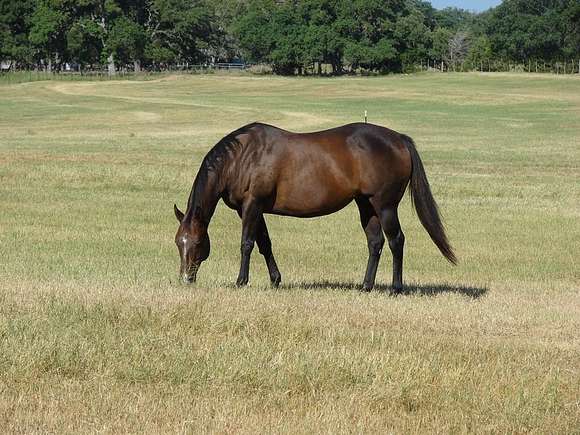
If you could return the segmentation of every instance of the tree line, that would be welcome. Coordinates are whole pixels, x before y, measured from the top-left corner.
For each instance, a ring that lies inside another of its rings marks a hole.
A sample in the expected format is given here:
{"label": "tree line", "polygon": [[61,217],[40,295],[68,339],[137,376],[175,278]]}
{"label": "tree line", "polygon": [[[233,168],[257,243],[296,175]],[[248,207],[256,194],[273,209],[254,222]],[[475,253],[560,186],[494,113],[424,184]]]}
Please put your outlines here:
{"label": "tree line", "polygon": [[39,69],[58,71],[69,65],[80,71],[106,68],[111,75],[119,69],[139,71],[143,68],[152,70],[235,61],[268,65],[278,74],[338,74],[346,72],[394,72],[411,71],[419,67],[454,69],[471,69],[504,62],[516,64],[549,63],[565,60],[580,61],[580,2],[576,0],[505,0],[497,7],[478,14],[455,8],[436,10],[427,1],[415,0],[0,0],[0,56],[4,69]]}

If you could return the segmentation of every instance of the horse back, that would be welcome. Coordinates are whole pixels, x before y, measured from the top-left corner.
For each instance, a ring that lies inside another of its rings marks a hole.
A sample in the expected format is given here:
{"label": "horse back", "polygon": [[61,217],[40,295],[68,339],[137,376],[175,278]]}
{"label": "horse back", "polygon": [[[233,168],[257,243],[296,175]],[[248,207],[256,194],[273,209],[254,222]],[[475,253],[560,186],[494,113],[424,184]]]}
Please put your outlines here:
{"label": "horse back", "polygon": [[371,124],[356,123],[328,130],[310,133],[294,133],[264,124],[256,124],[243,139],[246,143],[246,151],[241,159],[240,178],[244,187],[243,195],[250,195],[265,199],[265,212],[305,217],[329,214],[342,208],[358,196],[383,195],[396,189],[393,200],[402,196],[411,172],[411,163],[409,153],[401,136],[395,131]]}

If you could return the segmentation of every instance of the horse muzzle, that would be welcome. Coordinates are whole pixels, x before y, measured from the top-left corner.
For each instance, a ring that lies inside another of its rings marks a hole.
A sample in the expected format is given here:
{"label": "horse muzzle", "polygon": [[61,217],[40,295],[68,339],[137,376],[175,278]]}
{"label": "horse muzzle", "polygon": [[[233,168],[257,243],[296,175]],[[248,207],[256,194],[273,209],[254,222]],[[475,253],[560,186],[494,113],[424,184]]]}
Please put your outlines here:
{"label": "horse muzzle", "polygon": [[196,281],[197,272],[199,268],[199,264],[190,267],[186,272],[182,274],[182,281],[184,284],[188,284],[195,283]]}

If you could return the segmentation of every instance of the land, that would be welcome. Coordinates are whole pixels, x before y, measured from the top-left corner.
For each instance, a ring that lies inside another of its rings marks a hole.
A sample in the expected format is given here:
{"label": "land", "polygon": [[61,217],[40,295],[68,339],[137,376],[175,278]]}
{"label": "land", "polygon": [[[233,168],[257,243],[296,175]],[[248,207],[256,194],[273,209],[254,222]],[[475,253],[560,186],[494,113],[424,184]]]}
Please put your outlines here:
{"label": "land", "polygon": [[[0,80],[0,423],[3,432],[355,433],[579,433],[580,423],[580,78],[573,76],[465,73],[355,78],[287,78],[244,75],[180,75],[151,77],[147,80],[83,81],[52,80],[18,83]],[[391,256],[385,249],[377,278],[378,292],[359,293],[368,251],[355,205],[328,217],[307,220],[266,216],[275,253],[283,278],[283,287],[271,290],[263,258],[254,250],[249,287],[240,289],[233,286],[239,265],[240,222],[236,214],[220,204],[210,227],[212,252],[193,287],[179,284],[173,202],[183,209],[196,172],[206,151],[227,133],[251,121],[262,121],[295,131],[312,131],[360,120],[367,109],[370,121],[406,133],[415,139],[460,263],[455,268],[445,261],[422,228],[406,197],[399,212],[406,238],[404,295],[390,295]]]}

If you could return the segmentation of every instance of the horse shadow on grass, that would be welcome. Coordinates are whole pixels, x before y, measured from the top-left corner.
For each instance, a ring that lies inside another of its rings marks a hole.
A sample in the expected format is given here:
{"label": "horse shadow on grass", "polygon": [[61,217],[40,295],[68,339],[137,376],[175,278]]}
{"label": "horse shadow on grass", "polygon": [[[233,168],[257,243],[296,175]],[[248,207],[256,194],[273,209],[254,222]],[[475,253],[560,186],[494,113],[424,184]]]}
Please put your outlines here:
{"label": "horse shadow on grass", "polygon": [[[428,284],[415,284],[405,285],[401,291],[394,291],[390,285],[382,284],[376,284],[373,291],[387,294],[391,296],[407,296],[411,295],[432,297],[442,294],[457,294],[474,299],[478,299],[485,295],[489,289],[484,287],[444,284]],[[303,282],[295,282],[281,285],[280,289],[293,289],[300,288],[310,290],[327,290],[331,289],[354,290],[362,291],[362,284],[345,282],[336,282],[324,280],[325,281]]]}

